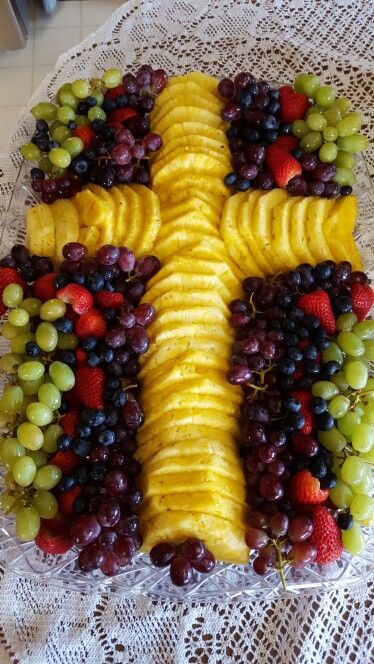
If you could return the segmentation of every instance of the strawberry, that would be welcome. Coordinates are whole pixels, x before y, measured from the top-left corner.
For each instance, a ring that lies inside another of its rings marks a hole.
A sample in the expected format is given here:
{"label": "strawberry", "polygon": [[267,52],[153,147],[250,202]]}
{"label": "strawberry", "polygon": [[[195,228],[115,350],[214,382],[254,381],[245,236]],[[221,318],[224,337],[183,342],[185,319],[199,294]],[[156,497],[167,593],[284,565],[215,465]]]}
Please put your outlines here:
{"label": "strawberry", "polygon": [[104,337],[107,329],[105,320],[101,312],[93,308],[92,310],[84,314],[82,314],[76,323],[75,328],[76,335],[80,338],[85,338],[91,336],[95,337],[99,339]]}
{"label": "strawberry", "polygon": [[3,292],[6,287],[7,286],[14,283],[20,285],[24,289],[27,287],[26,283],[15,269],[7,267],[1,267],[0,270],[0,317],[7,311],[7,307],[3,304],[2,297]]}
{"label": "strawberry", "polygon": [[55,280],[58,275],[57,273],[48,273],[37,278],[33,286],[33,296],[40,299],[43,302],[55,298],[57,290],[54,284]]}
{"label": "strawberry", "polygon": [[298,142],[296,138],[294,136],[290,135],[282,135],[277,138],[277,140],[272,144],[275,146],[288,152],[290,152],[294,149],[298,147]]}
{"label": "strawberry", "polygon": [[105,94],[105,99],[109,99],[111,100],[115,99],[119,96],[125,95],[125,90],[123,85],[119,85],[115,87],[108,89]]}
{"label": "strawberry", "polygon": [[39,533],[35,539],[35,543],[43,552],[56,555],[65,553],[72,547],[73,543],[70,534],[69,524],[60,517],[55,517],[57,518],[46,520],[42,518]]}
{"label": "strawberry", "polygon": [[281,188],[285,188],[290,180],[295,177],[301,175],[302,171],[302,167],[298,161],[284,149],[272,145],[268,145],[266,156],[267,163],[274,178],[276,185]]}
{"label": "strawberry", "polygon": [[74,504],[76,499],[78,498],[82,491],[82,486],[77,486],[69,491],[64,493],[60,493],[58,500],[59,508],[59,512],[63,514],[70,514],[74,513]]}
{"label": "strawberry", "polygon": [[313,477],[308,470],[300,470],[290,479],[288,487],[289,495],[290,499],[294,502],[304,504],[319,504],[324,502],[328,498],[329,492],[320,488],[320,483],[318,479]]}
{"label": "strawberry", "polygon": [[97,292],[95,296],[96,305],[102,309],[112,308],[113,309],[119,308],[124,302],[124,297],[122,293],[118,292],[113,292],[105,290],[100,290],[102,291]]}
{"label": "strawberry", "polygon": [[61,417],[60,422],[59,422],[65,434],[69,435],[73,438],[75,438],[77,434],[77,427],[80,416],[80,412],[76,410],[72,410],[67,413]]}
{"label": "strawberry", "polygon": [[68,450],[69,451],[59,451],[54,454],[49,461],[49,462],[58,467],[59,467],[63,475],[71,473],[76,467],[80,465],[81,461],[79,457],[74,453]]}
{"label": "strawberry", "polygon": [[100,410],[104,408],[105,373],[101,368],[94,368],[87,366],[82,366],[77,368],[75,377],[76,381],[75,386],[77,396],[81,402],[85,407]]}
{"label": "strawberry", "polygon": [[298,307],[302,309],[307,314],[316,316],[319,320],[322,326],[329,335],[336,333],[336,327],[335,320],[328,294],[325,291],[317,290],[299,297],[298,302]]}
{"label": "strawberry", "polygon": [[304,417],[305,423],[302,429],[301,428],[301,433],[306,434],[310,434],[312,430],[313,424],[313,418],[311,409],[310,405],[311,403],[312,395],[310,392],[303,390],[295,390],[290,394],[301,403],[301,413]]}
{"label": "strawberry", "polygon": [[294,375],[294,379],[296,383],[298,381],[303,377],[304,373],[303,363],[301,361],[296,363],[296,370]]}
{"label": "strawberry", "polygon": [[84,126],[79,126],[74,129],[72,133],[74,137],[78,137],[83,141],[84,145],[84,149],[87,150],[91,147],[93,141],[96,135],[92,128],[88,125],[82,125]]}
{"label": "strawberry", "polygon": [[77,366],[81,366],[86,364],[88,355],[86,351],[80,348],[77,348],[75,352]]}
{"label": "strawberry", "polygon": [[305,95],[295,92],[292,86],[282,86],[279,90],[280,114],[280,118],[282,122],[292,123],[296,120],[303,118],[309,106],[309,100]]}
{"label": "strawberry", "polygon": [[107,122],[111,124],[114,123],[122,123],[130,119],[137,117],[138,113],[133,109],[128,107],[118,108],[109,113],[108,117]]}
{"label": "strawberry", "polygon": [[89,290],[82,286],[74,283],[71,283],[66,286],[58,290],[56,294],[56,297],[66,303],[71,305],[74,312],[81,315],[86,313],[92,309],[93,305],[93,296]]}
{"label": "strawberry", "polygon": [[314,562],[321,564],[327,564],[336,560],[342,555],[343,549],[341,534],[336,522],[329,510],[323,506],[319,506],[314,510],[312,519],[314,529],[310,539],[311,543],[317,548],[317,555]]}
{"label": "strawberry", "polygon": [[358,321],[364,320],[371,308],[374,302],[374,292],[372,288],[367,284],[352,284],[350,293],[351,295],[353,312],[356,314]]}

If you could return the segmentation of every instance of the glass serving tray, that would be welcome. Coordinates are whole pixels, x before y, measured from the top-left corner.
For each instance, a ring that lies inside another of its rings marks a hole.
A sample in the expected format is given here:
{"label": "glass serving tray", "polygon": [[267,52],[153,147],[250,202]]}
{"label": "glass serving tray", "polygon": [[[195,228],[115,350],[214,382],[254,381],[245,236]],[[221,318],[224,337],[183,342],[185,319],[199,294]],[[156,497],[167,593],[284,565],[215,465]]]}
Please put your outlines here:
{"label": "glass serving tray", "polygon": [[[265,577],[260,577],[252,571],[251,564],[245,565],[217,564],[213,572],[207,575],[198,574],[196,583],[181,589],[171,584],[167,568],[157,569],[152,566],[146,554],[137,555],[131,565],[125,568],[116,577],[105,577],[101,572],[83,573],[75,566],[78,550],[74,548],[65,554],[56,556],[45,554],[32,543],[19,543],[15,537],[14,520],[0,514],[0,564],[18,575],[54,586],[76,591],[109,595],[116,593],[124,597],[142,595],[149,598],[182,602],[240,601],[273,598],[279,595],[305,593],[314,594],[354,585],[374,575],[374,529],[365,529],[366,547],[364,553],[353,557],[345,552],[338,562],[325,566],[313,564],[300,570],[290,568],[285,571],[287,590],[283,590],[277,571],[273,571]],[[355,235],[364,261],[365,269],[370,275],[374,276],[374,234],[370,226],[374,221],[373,205],[374,201],[373,188],[365,162],[362,158],[357,164],[357,183],[354,190],[359,202],[359,212]],[[30,185],[25,164],[20,170],[8,211],[2,224],[0,245],[2,255],[8,252],[13,244],[25,241],[25,208],[39,202]],[[0,354],[6,352],[8,342],[0,338]],[[0,469],[0,492],[3,485],[3,475]]]}

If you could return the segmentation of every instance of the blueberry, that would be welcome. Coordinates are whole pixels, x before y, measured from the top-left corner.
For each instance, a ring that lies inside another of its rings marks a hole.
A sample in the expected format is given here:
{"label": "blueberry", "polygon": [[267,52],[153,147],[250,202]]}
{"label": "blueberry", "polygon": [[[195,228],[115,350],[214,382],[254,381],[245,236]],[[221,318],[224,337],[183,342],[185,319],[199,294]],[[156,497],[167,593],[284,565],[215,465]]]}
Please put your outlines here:
{"label": "blueberry", "polygon": [[45,177],[45,173],[39,168],[35,167],[31,169],[30,174],[32,179],[35,180],[43,180]]}
{"label": "blueberry", "polygon": [[98,341],[95,337],[90,336],[83,339],[83,340],[81,344],[83,349],[88,352],[93,350],[97,347]]}
{"label": "blueberry", "polygon": [[69,411],[70,409],[70,407],[68,403],[64,398],[63,400],[62,398],[61,403],[59,410],[59,414],[62,415]]}
{"label": "blueberry", "polygon": [[75,513],[80,514],[87,512],[88,508],[88,503],[87,499],[83,496],[79,495],[75,500],[73,504],[73,509]]}
{"label": "blueberry", "polygon": [[92,129],[96,132],[94,133],[98,133],[100,134],[102,130],[105,125],[105,121],[99,119],[95,119],[91,124]]}
{"label": "blueberry", "polygon": [[309,360],[305,365],[305,369],[308,374],[311,375],[315,376],[319,375],[320,371],[320,365],[317,361]]}
{"label": "blueberry", "polygon": [[227,130],[226,133],[227,138],[231,139],[237,137],[239,133],[239,126],[233,123]]}
{"label": "blueberry", "polygon": [[283,357],[279,359],[278,364],[278,370],[279,372],[288,376],[294,374],[296,370],[296,366],[294,362],[289,358],[285,357]]}
{"label": "blueberry", "polygon": [[98,440],[99,443],[107,446],[112,445],[115,441],[115,432],[109,429],[105,429],[99,433]]}
{"label": "blueberry", "polygon": [[244,90],[240,93],[239,98],[239,103],[243,109],[247,109],[251,107],[252,101],[252,97],[249,91],[248,90]]}
{"label": "blueberry", "polygon": [[76,358],[74,352],[70,350],[64,350],[60,352],[60,356],[59,357],[60,361],[70,366],[74,366],[76,363]]}
{"label": "blueberry", "polygon": [[313,457],[309,462],[309,469],[312,475],[317,478],[320,479],[326,476],[327,472],[327,467],[324,461],[318,457]]}
{"label": "blueberry", "polygon": [[113,321],[116,320],[117,314],[116,310],[114,309],[106,309],[103,313],[104,318],[109,321]]}
{"label": "blueberry", "polygon": [[340,190],[340,194],[343,196],[346,196],[351,194],[353,190],[351,186],[349,185],[344,185],[346,186],[342,186]]}
{"label": "blueberry", "polygon": [[119,389],[114,393],[113,398],[113,402],[114,406],[119,407],[123,406],[126,403],[127,399],[127,395],[125,391],[121,389]]}
{"label": "blueberry", "polygon": [[114,356],[114,352],[110,347],[106,348],[101,352],[101,356],[103,360],[107,363],[109,363],[113,362]]}
{"label": "blueberry", "polygon": [[297,326],[295,329],[295,334],[297,334],[300,339],[306,339],[309,335],[308,329],[303,326]]}
{"label": "blueberry", "polygon": [[104,464],[96,463],[91,466],[89,473],[90,478],[93,482],[97,482],[100,483],[103,481],[107,471],[106,465]]}
{"label": "blueberry", "polygon": [[269,143],[273,143],[277,140],[278,136],[278,132],[274,129],[269,129],[264,132],[264,134],[265,140]]}
{"label": "blueberry", "polygon": [[78,104],[77,109],[77,113],[80,115],[87,115],[88,109],[89,111],[89,105],[84,101],[82,101]]}
{"label": "blueberry", "polygon": [[81,175],[85,173],[89,170],[89,163],[87,159],[83,156],[81,155],[79,156],[73,160],[70,167],[73,172],[79,175]]}
{"label": "blueberry", "polygon": [[314,273],[312,265],[307,263],[303,263],[298,266],[295,270],[300,273],[301,278],[301,282],[303,289],[308,290],[314,283]]}
{"label": "blueberry", "polygon": [[334,488],[337,484],[337,477],[334,473],[330,472],[328,472],[326,476],[320,479],[320,487],[323,489],[329,489]]}
{"label": "blueberry", "polygon": [[298,413],[301,409],[301,402],[295,398],[294,397],[290,397],[286,399],[285,399],[283,404],[286,410],[293,413]]}
{"label": "blueberry", "polygon": [[92,274],[87,276],[86,283],[87,288],[88,288],[93,292],[97,292],[103,289],[104,288],[105,280],[103,276],[100,273],[96,272]]}
{"label": "blueberry", "polygon": [[315,316],[311,315],[306,315],[303,322],[304,326],[308,328],[310,330],[316,330],[320,328],[320,323],[319,319]]}
{"label": "blueberry", "polygon": [[[292,125],[289,123],[285,122],[281,122],[279,126],[279,133],[283,135],[288,135],[292,133]],[[302,150],[298,150],[301,154],[299,158],[301,158],[302,154]]]}
{"label": "blueberry", "polygon": [[314,269],[315,276],[316,280],[321,281],[325,281],[330,280],[333,273],[334,264],[333,261],[324,261],[324,262],[317,264]]}
{"label": "blueberry", "polygon": [[351,298],[347,295],[337,295],[331,297],[331,302],[332,308],[335,314],[338,315],[352,311],[352,302]]}
{"label": "blueberry", "polygon": [[298,457],[294,460],[293,467],[294,471],[297,472],[306,469],[308,465],[308,461],[306,458]]}
{"label": "blueberry", "polygon": [[49,127],[48,123],[44,120],[37,120],[35,124],[36,130],[37,132],[48,133],[49,129]]}
{"label": "blueberry", "polygon": [[84,409],[81,414],[81,420],[86,423],[92,426],[98,426],[102,425],[105,421],[105,415],[103,411],[99,410],[88,409]]}
{"label": "blueberry", "polygon": [[34,342],[28,341],[25,345],[26,356],[33,358],[37,357],[41,354],[41,350],[39,346]]}
{"label": "blueberry", "polygon": [[74,283],[81,285],[84,285],[86,280],[86,276],[82,273],[78,272],[76,272],[72,277]]}
{"label": "blueberry", "polygon": [[336,374],[340,369],[341,368],[339,363],[335,361],[330,361],[323,365],[323,369],[325,373],[325,375],[329,378]]}
{"label": "blueberry", "polygon": [[121,383],[119,379],[115,378],[108,378],[106,382],[106,387],[110,389],[117,389],[120,387]]}
{"label": "blueberry", "polygon": [[299,431],[304,427],[305,423],[305,417],[299,412],[295,413],[290,413],[287,417],[287,423],[291,430],[292,431]]}
{"label": "blueberry", "polygon": [[257,143],[259,142],[261,137],[261,133],[258,129],[250,128],[246,127],[243,131],[243,136],[245,140],[249,143]]}
{"label": "blueberry", "polygon": [[61,273],[55,278],[54,283],[55,288],[59,289],[65,286],[69,283],[69,279],[67,276],[67,275]]}
{"label": "blueberry", "polygon": [[319,430],[324,431],[329,431],[333,428],[335,423],[333,418],[328,411],[325,411],[318,415],[316,415],[316,425]]}
{"label": "blueberry", "polygon": [[102,109],[106,112],[104,113],[109,113],[117,108],[117,104],[114,100],[110,99],[105,99],[102,105]]}
{"label": "blueberry", "polygon": [[76,478],[79,484],[86,484],[88,481],[89,477],[88,468],[85,466],[81,466],[77,468],[76,468],[74,472]]}
{"label": "blueberry", "polygon": [[88,440],[82,438],[78,438],[74,444],[73,443],[72,449],[78,456],[85,457],[88,455],[91,449],[91,442]]}
{"label": "blueberry", "polygon": [[57,446],[58,450],[63,451],[69,450],[72,446],[73,442],[73,438],[70,436],[66,434],[62,434],[57,440]]}
{"label": "blueberry", "polygon": [[51,149],[59,147],[61,145],[56,141],[52,141],[54,140],[50,141],[49,146],[50,151]]}
{"label": "blueberry", "polygon": [[254,96],[258,95],[260,91],[260,89],[257,83],[250,83],[246,88],[251,95]]}
{"label": "blueberry", "polygon": [[239,191],[243,192],[248,190],[251,186],[251,181],[246,178],[240,178],[236,181],[235,186],[238,192]]}
{"label": "blueberry", "polygon": [[282,374],[278,377],[278,381],[279,387],[285,391],[291,390],[294,384],[294,377],[289,375]]}
{"label": "blueberry", "polygon": [[55,321],[54,325],[59,332],[67,333],[71,333],[73,331],[74,327],[73,323],[70,319],[65,317],[61,317],[61,318]]}
{"label": "blueberry", "polygon": [[238,179],[237,175],[233,172],[228,174],[227,174],[224,179],[224,182],[226,186],[235,186],[236,183]]}
{"label": "blueberry", "polygon": [[114,392],[113,390],[107,389],[104,392],[104,401],[108,403],[109,403],[113,400]]}
{"label": "blueberry", "polygon": [[291,347],[293,347],[297,345],[298,341],[298,335],[289,333],[284,335],[284,339],[283,340],[284,346]]}
{"label": "blueberry", "polygon": [[282,308],[286,308],[291,305],[292,305],[294,298],[291,292],[287,291],[283,291],[285,292],[278,293],[276,297],[276,303]]}
{"label": "blueberry", "polygon": [[95,107],[97,104],[97,99],[93,96],[89,95],[85,100],[86,105],[87,104],[89,108]]}
{"label": "blueberry", "polygon": [[286,355],[292,359],[293,361],[298,362],[302,360],[303,359],[303,355],[301,351],[297,348],[295,347],[291,347],[286,349]]}
{"label": "blueberry", "polygon": [[311,401],[311,409],[314,414],[318,415],[322,413],[327,411],[328,407],[327,403],[323,398],[319,397],[313,397]]}
{"label": "blueberry", "polygon": [[284,329],[286,329],[288,331],[293,331],[295,328],[295,322],[291,319],[289,318],[284,321]]}
{"label": "blueberry", "polygon": [[[294,148],[296,149],[292,150],[292,155],[296,158],[294,159],[300,160],[303,155],[303,151],[299,148]],[[281,130],[281,126],[280,129],[281,133],[283,133]]]}
{"label": "blueberry", "polygon": [[353,524],[353,520],[352,516],[348,513],[340,513],[337,518],[337,523],[338,527],[342,530],[348,530],[352,528]]}
{"label": "blueberry", "polygon": [[90,426],[86,424],[82,423],[80,424],[78,424],[77,431],[78,435],[83,438],[87,438],[91,436],[92,430]]}
{"label": "blueberry", "polygon": [[105,410],[106,418],[106,424],[110,427],[111,427],[117,424],[119,419],[119,412],[117,408],[112,407]]}
{"label": "blueberry", "polygon": [[74,121],[70,121],[67,126],[68,126],[68,129],[72,130],[76,129],[76,123]]}
{"label": "blueberry", "polygon": [[271,89],[268,94],[273,99],[279,99],[280,94],[278,89]]}
{"label": "blueberry", "polygon": [[314,340],[315,344],[318,349],[318,350],[323,351],[330,345],[330,342],[327,336],[320,336],[320,338]]}
{"label": "blueberry", "polygon": [[37,276],[35,269],[31,266],[27,265],[21,269],[21,275],[26,282],[30,283],[34,281],[36,281],[35,280]]}
{"label": "blueberry", "polygon": [[125,95],[119,95],[116,99],[115,101],[117,105],[117,108],[123,108],[127,106],[129,102],[128,97]]}
{"label": "blueberry", "polygon": [[300,389],[305,390],[309,390],[315,381],[315,376],[305,375],[300,379],[299,384]]}
{"label": "blueberry", "polygon": [[279,112],[280,106],[279,102],[276,100],[269,102],[267,109],[268,112],[273,115]]}
{"label": "blueberry", "polygon": [[289,315],[289,319],[296,322],[301,322],[304,318],[304,312],[300,309],[296,307],[290,311]]}
{"label": "blueberry", "polygon": [[99,366],[101,360],[99,356],[94,352],[90,352],[88,355],[87,362],[88,365],[92,368]]}
{"label": "blueberry", "polygon": [[60,481],[57,486],[57,489],[61,492],[67,492],[71,490],[77,485],[77,481],[76,477],[72,476],[64,476]]}
{"label": "blueberry", "polygon": [[96,155],[95,150],[91,148],[82,153],[82,157],[83,155],[88,161],[92,161],[95,159]]}

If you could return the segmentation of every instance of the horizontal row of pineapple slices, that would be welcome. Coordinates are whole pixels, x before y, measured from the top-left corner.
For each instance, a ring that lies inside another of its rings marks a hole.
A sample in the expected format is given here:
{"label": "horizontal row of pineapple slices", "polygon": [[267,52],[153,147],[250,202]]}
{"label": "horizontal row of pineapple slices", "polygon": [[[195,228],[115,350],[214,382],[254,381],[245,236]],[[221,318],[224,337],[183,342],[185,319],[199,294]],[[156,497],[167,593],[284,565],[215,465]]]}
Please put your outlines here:
{"label": "horizontal row of pineapple slices", "polygon": [[160,541],[180,542],[191,536],[201,538],[218,559],[230,562],[245,562],[248,554],[244,539],[246,508],[244,477],[236,442],[239,434],[240,390],[226,383],[226,374],[233,337],[229,324],[228,303],[240,293],[240,271],[228,254],[220,235],[220,223],[224,200],[229,195],[222,178],[231,168],[229,151],[220,112],[221,104],[217,94],[217,80],[201,74],[193,73],[173,78],[157,99],[151,118],[151,128],[162,135],[164,146],[153,158],[151,168],[153,187],[160,200],[161,228],[152,251],[162,260],[162,268],[150,282],[144,299],[156,307],[157,317],[150,327],[151,347],[141,363],[142,403],[145,413],[145,422],[139,432],[137,457],[143,465],[139,483],[145,497],[140,515],[145,551]]}

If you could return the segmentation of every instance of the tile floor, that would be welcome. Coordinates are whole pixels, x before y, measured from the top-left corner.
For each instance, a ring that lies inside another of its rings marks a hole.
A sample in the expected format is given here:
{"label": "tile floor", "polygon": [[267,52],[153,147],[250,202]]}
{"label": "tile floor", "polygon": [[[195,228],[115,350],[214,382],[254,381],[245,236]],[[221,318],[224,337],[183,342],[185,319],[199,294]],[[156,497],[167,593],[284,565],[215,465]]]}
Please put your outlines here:
{"label": "tile floor", "polygon": [[81,41],[109,18],[111,14],[122,4],[123,0],[71,0],[59,1],[57,11],[51,16],[44,16],[40,8],[42,0],[30,0],[30,31],[26,47],[16,51],[0,52],[0,82],[2,91],[6,90],[6,95],[0,97],[0,154],[6,151],[10,136],[20,110],[47,73],[53,68],[55,62],[59,55]]}

